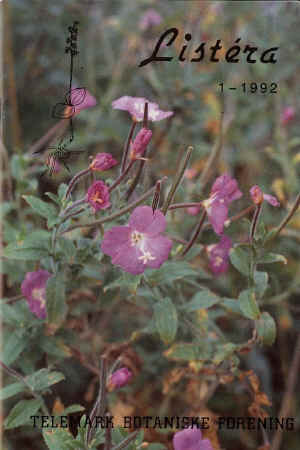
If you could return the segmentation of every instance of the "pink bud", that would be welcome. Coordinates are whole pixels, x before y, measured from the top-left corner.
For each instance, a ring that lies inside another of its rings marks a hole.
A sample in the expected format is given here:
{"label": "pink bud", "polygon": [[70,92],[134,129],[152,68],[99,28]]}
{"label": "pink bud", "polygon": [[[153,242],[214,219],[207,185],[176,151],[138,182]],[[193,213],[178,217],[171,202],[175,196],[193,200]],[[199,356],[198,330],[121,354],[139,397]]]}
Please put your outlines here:
{"label": "pink bud", "polygon": [[98,153],[95,157],[90,165],[90,169],[94,171],[104,171],[109,169],[119,163],[114,159],[110,153]]}
{"label": "pink bud", "polygon": [[108,390],[113,391],[111,390],[125,386],[129,381],[132,376],[132,374],[130,370],[125,367],[119,369],[112,374],[109,379],[108,386]]}
{"label": "pink bud", "polygon": [[150,141],[152,136],[152,131],[146,128],[142,128],[136,136],[132,144],[131,153],[130,155],[131,159],[137,159],[143,156]]}
{"label": "pink bud", "polygon": [[250,190],[250,192],[253,202],[257,205],[261,204],[263,201],[264,200],[263,193],[259,186],[258,185],[254,185]]}

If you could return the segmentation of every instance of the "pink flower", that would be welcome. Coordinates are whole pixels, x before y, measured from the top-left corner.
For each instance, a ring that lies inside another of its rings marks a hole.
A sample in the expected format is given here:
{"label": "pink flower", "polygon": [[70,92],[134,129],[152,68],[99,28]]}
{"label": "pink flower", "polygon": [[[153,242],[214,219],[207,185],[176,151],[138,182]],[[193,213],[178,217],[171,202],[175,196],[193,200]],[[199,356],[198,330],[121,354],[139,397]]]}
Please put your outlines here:
{"label": "pink flower", "polygon": [[93,160],[90,165],[90,169],[94,171],[104,171],[109,169],[119,163],[114,159],[110,153],[106,153],[104,152],[102,153],[98,153]]}
{"label": "pink flower", "polygon": [[201,210],[201,206],[200,205],[198,206],[192,206],[187,208],[186,210],[189,215],[196,216],[199,212]]}
{"label": "pink flower", "polygon": [[174,114],[172,111],[163,111],[159,109],[159,104],[150,102],[145,98],[126,96],[124,96],[112,102],[113,109],[118,109],[127,111],[132,115],[133,120],[138,121],[142,121],[144,114],[144,106],[147,101],[148,103],[148,119],[151,121],[159,121],[164,119]]}
{"label": "pink flower", "polygon": [[142,128],[136,136],[132,144],[130,155],[131,160],[132,159],[137,159],[143,156],[152,136],[152,131],[146,128]]}
{"label": "pink flower", "polygon": [[239,199],[243,195],[238,188],[237,181],[226,174],[225,174],[217,178],[211,189],[210,197],[202,202],[203,207],[205,208],[210,222],[215,232],[220,235],[223,234],[224,224],[227,219],[228,215],[228,208],[230,203],[235,200]]}
{"label": "pink flower", "polygon": [[278,207],[280,206],[280,204],[277,199],[277,198],[271,195],[265,194],[263,192],[258,185],[254,185],[250,190],[250,192],[253,202],[257,205],[261,204],[265,200],[270,204],[273,206]]}
{"label": "pink flower", "polygon": [[176,433],[173,438],[173,442],[174,450],[213,450],[212,444],[209,439],[202,439],[202,434],[200,429],[196,428],[187,428],[183,430]]}
{"label": "pink flower", "polygon": [[106,209],[111,205],[109,199],[109,192],[108,188],[104,182],[100,180],[101,181],[96,181],[92,184],[88,190],[86,197],[86,201],[93,207],[95,212],[101,209]]}
{"label": "pink flower", "polygon": [[89,91],[84,88],[72,88],[71,93],[71,104],[73,105],[74,111],[75,114],[81,111],[82,110],[90,108],[96,105],[97,103],[95,97],[90,94]]}
{"label": "pink flower", "polygon": [[146,30],[152,26],[158,25],[162,22],[162,18],[159,13],[158,13],[153,9],[149,9],[145,11],[141,17],[139,24],[139,28],[142,30]]}
{"label": "pink flower", "polygon": [[280,116],[280,118],[282,125],[286,125],[291,121],[294,119],[295,115],[295,111],[294,107],[289,106],[284,108]]}
{"label": "pink flower", "polygon": [[217,275],[224,273],[228,270],[229,262],[229,251],[232,246],[232,242],[230,238],[224,235],[223,235],[219,243],[210,245],[206,247],[206,249],[210,262],[210,267],[213,273]]}
{"label": "pink flower", "polygon": [[127,369],[129,368],[123,367],[114,372],[110,377],[108,383],[108,390],[111,391],[117,388],[120,388],[124,386],[128,383],[132,376],[132,372]]}
{"label": "pink flower", "polygon": [[167,259],[172,246],[172,241],[166,237],[160,235],[166,229],[166,220],[164,215],[158,209],[153,213],[152,208],[148,206],[141,206],[136,208],[131,215],[127,226],[117,226],[105,232],[101,248],[103,252],[112,257],[112,263],[118,265],[125,271],[136,275],[144,272],[146,268],[159,268]]}
{"label": "pink flower", "polygon": [[27,300],[30,311],[34,314],[41,319],[46,319],[46,281],[52,276],[49,272],[45,270],[38,270],[38,271],[26,273],[25,279],[23,281],[21,285],[21,290],[23,295]]}

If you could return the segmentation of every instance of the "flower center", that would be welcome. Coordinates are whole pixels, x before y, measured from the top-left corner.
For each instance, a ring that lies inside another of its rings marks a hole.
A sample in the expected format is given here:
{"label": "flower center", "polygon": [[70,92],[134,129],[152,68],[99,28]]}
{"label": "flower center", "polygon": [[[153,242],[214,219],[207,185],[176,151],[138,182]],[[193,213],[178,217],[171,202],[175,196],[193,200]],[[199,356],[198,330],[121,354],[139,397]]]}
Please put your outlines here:
{"label": "flower center", "polygon": [[216,257],[214,262],[217,267],[219,267],[223,262],[223,258],[219,256]]}
{"label": "flower center", "polygon": [[131,235],[131,244],[132,246],[136,246],[141,240],[143,236],[142,233],[138,232],[139,231],[134,231]]}
{"label": "flower center", "polygon": [[145,264],[149,261],[151,260],[155,260],[156,259],[155,257],[151,255],[151,253],[147,251],[143,251],[143,255],[141,255],[138,259],[143,261],[143,264]]}
{"label": "flower center", "polygon": [[92,198],[92,201],[96,203],[102,204],[104,202],[102,198],[100,197],[100,193],[98,192],[96,192]]}
{"label": "flower center", "polygon": [[40,302],[41,306],[44,306],[45,304],[45,289],[43,288],[37,289],[39,288],[36,288],[32,290],[32,296],[36,301]]}

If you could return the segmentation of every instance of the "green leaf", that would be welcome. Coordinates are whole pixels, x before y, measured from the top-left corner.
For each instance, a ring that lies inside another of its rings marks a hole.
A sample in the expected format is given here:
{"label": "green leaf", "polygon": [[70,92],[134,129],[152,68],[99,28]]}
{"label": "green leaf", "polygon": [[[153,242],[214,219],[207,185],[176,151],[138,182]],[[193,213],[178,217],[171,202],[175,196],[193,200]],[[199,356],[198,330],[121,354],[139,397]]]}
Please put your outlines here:
{"label": "green leaf", "polygon": [[164,352],[164,354],[168,359],[176,361],[191,361],[199,359],[199,355],[197,347],[193,344],[185,343],[177,343],[179,344],[175,344],[170,348]]}
{"label": "green leaf", "polygon": [[47,321],[55,330],[59,328],[64,321],[67,311],[65,288],[64,273],[60,272],[50,278],[49,279],[46,286],[47,312]]}
{"label": "green leaf", "polygon": [[58,195],[60,200],[62,200],[64,198],[68,188],[68,185],[63,183],[61,184],[60,185],[58,189]]}
{"label": "green leaf", "polygon": [[60,205],[60,202],[58,196],[50,192],[46,192],[45,195],[46,195],[54,202],[59,205]]}
{"label": "green leaf", "polygon": [[229,253],[231,262],[234,267],[241,273],[246,276],[249,276],[250,262],[249,254],[246,250],[241,248],[242,247],[235,247],[231,249]]}
{"label": "green leaf", "polygon": [[49,369],[43,368],[27,377],[26,378],[27,382],[31,387],[32,390],[37,391],[42,391],[46,389],[52,385],[57,383],[65,379],[65,378],[64,374],[55,371],[51,372],[50,371]]}
{"label": "green leaf", "polygon": [[5,387],[0,390],[0,400],[4,400],[18,394],[18,393],[22,392],[26,390],[26,387],[24,383],[20,382],[15,382],[17,383],[13,383]]}
{"label": "green leaf", "polygon": [[257,297],[262,298],[268,286],[268,274],[267,272],[263,272],[255,271],[254,274],[254,280],[256,293]]}
{"label": "green leaf", "polygon": [[272,316],[267,312],[263,312],[258,320],[255,321],[256,329],[259,337],[262,342],[267,345],[271,345],[274,343],[276,336],[276,324]]}
{"label": "green leaf", "polygon": [[240,308],[244,316],[250,319],[251,319],[255,320],[259,318],[260,314],[259,308],[257,304],[254,291],[252,289],[248,289],[243,291],[242,291],[239,296],[239,302]]}
{"label": "green leaf", "polygon": [[204,290],[200,291],[195,294],[190,302],[183,306],[184,310],[191,312],[200,309],[204,309],[212,307],[214,305],[220,301],[219,297],[209,290]]}
{"label": "green leaf", "polygon": [[80,443],[76,442],[69,430],[62,428],[56,428],[51,430],[43,429],[43,436],[46,443],[49,449],[50,450],[63,450],[80,449]]}
{"label": "green leaf", "polygon": [[43,217],[47,219],[55,217],[57,213],[56,209],[53,204],[47,203],[45,202],[36,197],[32,196],[23,195],[23,197],[36,213]]}
{"label": "green leaf", "polygon": [[166,298],[154,304],[154,318],[157,330],[162,340],[166,344],[170,344],[175,338],[177,332],[178,320],[176,308],[173,304],[171,299]]}
{"label": "green leaf", "polygon": [[36,415],[37,412],[40,408],[42,404],[42,399],[34,399],[30,400],[22,400],[16,404],[10,412],[4,423],[5,429],[10,429],[15,428],[28,423],[31,421],[30,416]]}
{"label": "green leaf", "polygon": [[48,256],[48,252],[49,251],[44,248],[37,248],[31,247],[31,248],[13,243],[10,244],[4,248],[3,252],[3,256],[9,259],[24,260],[29,260],[33,261],[38,260],[47,256]]}
{"label": "green leaf", "polygon": [[82,406],[78,404],[73,404],[75,405],[71,405],[64,409],[62,413],[59,415],[66,415],[71,414],[76,412],[80,412],[85,410],[85,407]]}
{"label": "green leaf", "polygon": [[237,345],[229,342],[230,343],[223,344],[218,346],[216,354],[214,355],[213,362],[218,365],[219,364],[226,359],[228,359],[234,352],[238,347]]}
{"label": "green leaf", "polygon": [[223,298],[220,304],[223,308],[231,312],[241,315],[243,315],[243,314],[240,307],[239,302],[238,300],[234,299],[227,298]]}
{"label": "green leaf", "polygon": [[281,262],[285,264],[287,264],[288,261],[287,260],[283,255],[271,253],[267,253],[269,254],[266,254],[262,257],[258,259],[257,264],[268,264],[277,262]]}
{"label": "green leaf", "polygon": [[76,248],[74,244],[71,240],[64,237],[60,237],[58,240],[59,245],[60,249],[67,260],[71,260],[75,258],[76,254]]}
{"label": "green leaf", "polygon": [[[167,261],[159,270],[153,269],[147,269],[145,274],[150,281],[158,285],[161,284],[172,284],[175,280],[182,279],[189,277],[199,278],[200,276],[198,270],[196,270],[188,263],[184,261],[178,262],[171,262]],[[211,275],[205,275],[204,278],[209,278]]]}
{"label": "green leaf", "polygon": [[2,359],[3,363],[9,366],[11,364],[14,362],[25,348],[27,344],[27,339],[24,338],[24,336],[20,336],[16,333],[11,333],[10,335],[3,340]]}

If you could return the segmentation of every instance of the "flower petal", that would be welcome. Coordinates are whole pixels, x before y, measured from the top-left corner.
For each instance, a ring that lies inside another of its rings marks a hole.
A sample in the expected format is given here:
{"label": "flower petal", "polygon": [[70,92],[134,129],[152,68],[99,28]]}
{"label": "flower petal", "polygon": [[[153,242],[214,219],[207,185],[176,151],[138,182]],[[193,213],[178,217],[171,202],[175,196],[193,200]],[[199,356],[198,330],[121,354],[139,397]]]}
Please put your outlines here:
{"label": "flower petal", "polygon": [[173,445],[175,450],[200,450],[202,441],[201,442],[202,435],[201,430],[197,428],[188,428],[183,430],[176,433],[175,434],[173,438]]}
{"label": "flower petal", "polygon": [[228,214],[228,207],[224,201],[216,199],[217,200],[214,200],[209,208],[207,208],[207,212],[208,218],[215,232],[220,235],[223,233],[224,226],[224,222],[227,220]]}
{"label": "flower petal", "polygon": [[166,227],[166,221],[165,217],[161,211],[157,210],[153,213],[153,209],[149,206],[141,206],[136,208],[131,215],[129,221],[129,225],[134,229],[139,232],[146,233],[150,236],[154,236],[164,231]]}
{"label": "flower petal", "polygon": [[121,247],[125,244],[130,242],[130,235],[132,231],[129,226],[116,226],[105,232],[103,240],[101,244],[101,249],[103,253],[113,257],[117,255]]}
{"label": "flower petal", "polygon": [[144,243],[143,250],[151,255],[154,259],[150,259],[146,262],[146,266],[150,268],[158,268],[167,260],[173,244],[171,240],[164,236],[159,236],[155,237],[150,237],[144,238]]}
{"label": "flower petal", "polygon": [[138,246],[133,245],[133,247],[130,243],[126,243],[119,247],[117,254],[112,258],[112,263],[121,267],[125,271],[135,275],[143,273],[146,267],[142,260],[138,258],[142,257],[142,253]]}
{"label": "flower petal", "polygon": [[280,206],[280,204],[277,199],[277,198],[271,195],[267,194],[263,194],[264,201],[265,199],[267,202],[273,206],[278,207]]}

